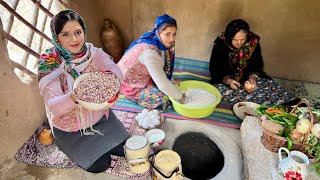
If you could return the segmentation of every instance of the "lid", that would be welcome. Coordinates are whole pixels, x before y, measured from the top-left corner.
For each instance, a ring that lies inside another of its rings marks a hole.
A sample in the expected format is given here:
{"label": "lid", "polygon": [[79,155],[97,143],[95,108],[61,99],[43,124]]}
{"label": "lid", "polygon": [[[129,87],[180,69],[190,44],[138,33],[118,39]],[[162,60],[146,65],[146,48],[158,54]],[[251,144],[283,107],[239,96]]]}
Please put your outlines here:
{"label": "lid", "polygon": [[127,140],[125,144],[127,148],[134,150],[140,149],[144,147],[147,143],[147,139],[143,136],[133,136],[128,139]]}
{"label": "lid", "polygon": [[180,164],[181,163],[181,159],[179,155],[175,151],[169,150],[162,150],[156,155],[155,160],[155,165],[160,169],[166,171],[172,171],[176,169]]}

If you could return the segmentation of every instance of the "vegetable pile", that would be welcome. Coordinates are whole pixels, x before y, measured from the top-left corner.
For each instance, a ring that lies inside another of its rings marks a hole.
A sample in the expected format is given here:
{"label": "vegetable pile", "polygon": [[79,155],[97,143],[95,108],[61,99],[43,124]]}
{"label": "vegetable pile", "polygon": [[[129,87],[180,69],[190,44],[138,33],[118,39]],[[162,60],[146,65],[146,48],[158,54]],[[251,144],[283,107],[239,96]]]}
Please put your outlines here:
{"label": "vegetable pile", "polygon": [[[262,106],[255,109],[256,113],[260,115],[261,123],[262,127],[273,133],[286,138],[288,142],[288,149],[291,150],[294,142],[301,143],[305,142],[305,149],[308,153],[314,157],[315,161],[311,166],[314,171],[320,176],[320,123],[317,121],[320,117],[320,109],[312,109],[312,113],[314,121],[312,125],[310,119],[311,121],[310,113],[307,107],[297,107],[295,111],[291,113],[287,112],[285,108],[281,106],[277,105],[272,107]],[[309,132],[310,125],[312,127],[310,133]],[[306,138],[305,134],[309,134]]]}

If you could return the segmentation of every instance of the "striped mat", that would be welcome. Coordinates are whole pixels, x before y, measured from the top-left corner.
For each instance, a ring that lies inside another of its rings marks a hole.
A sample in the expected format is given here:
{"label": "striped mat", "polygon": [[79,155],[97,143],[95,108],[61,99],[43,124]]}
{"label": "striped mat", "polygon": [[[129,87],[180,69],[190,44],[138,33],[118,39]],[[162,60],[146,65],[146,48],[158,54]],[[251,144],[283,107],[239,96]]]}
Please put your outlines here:
{"label": "striped mat", "polygon": [[[228,103],[224,102],[221,102],[216,108],[213,114],[205,118],[198,119],[190,118],[185,117],[177,113],[171,108],[167,111],[162,113],[164,117],[173,118],[173,119],[182,120],[189,120],[202,122],[233,128],[240,128],[241,122],[242,122],[239,118],[235,116],[232,110],[232,105]],[[138,113],[141,112],[144,108],[136,103],[126,99],[122,94],[117,101],[110,109],[117,110],[130,112],[134,112]]]}
{"label": "striped mat", "polygon": [[210,79],[209,67],[209,63],[205,61],[195,60],[184,58],[176,57],[175,60],[174,70],[173,74],[173,78],[175,78],[185,80],[198,80],[208,82]]}

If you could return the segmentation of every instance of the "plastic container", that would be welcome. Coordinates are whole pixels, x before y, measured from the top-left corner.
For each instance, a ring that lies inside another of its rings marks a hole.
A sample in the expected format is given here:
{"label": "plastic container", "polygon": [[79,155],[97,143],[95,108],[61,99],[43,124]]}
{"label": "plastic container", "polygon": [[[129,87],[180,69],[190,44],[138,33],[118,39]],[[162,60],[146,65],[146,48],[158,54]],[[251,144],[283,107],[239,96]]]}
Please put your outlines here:
{"label": "plastic container", "polygon": [[157,147],[163,144],[165,139],[165,132],[163,130],[159,129],[151,129],[146,132],[145,136],[150,144],[152,148],[153,147]]}
{"label": "plastic container", "polygon": [[191,118],[203,118],[208,116],[212,114],[214,111],[217,105],[220,103],[222,96],[218,89],[210,84],[205,82],[192,80],[186,80],[188,81],[183,81],[179,83],[181,84],[176,86],[183,92],[185,92],[190,88],[201,88],[210,92],[216,96],[217,98],[216,102],[215,102],[211,105],[206,106],[202,107],[192,107],[182,104],[181,104],[173,98],[169,97],[172,103],[173,107],[175,111],[183,116]]}
{"label": "plastic container", "polygon": [[147,138],[143,136],[133,136],[128,139],[127,139],[125,144],[124,147],[124,151],[129,170],[133,173],[140,174],[144,173],[150,169],[150,164],[148,160],[148,158],[150,151],[150,145],[148,142]]}
{"label": "plastic container", "polygon": [[[181,180],[183,179],[182,172],[181,158],[180,158],[179,154],[174,151],[170,150],[162,150],[158,153],[149,156],[149,161],[153,169],[154,176],[154,180]],[[153,163],[150,159],[150,157],[155,156]]]}

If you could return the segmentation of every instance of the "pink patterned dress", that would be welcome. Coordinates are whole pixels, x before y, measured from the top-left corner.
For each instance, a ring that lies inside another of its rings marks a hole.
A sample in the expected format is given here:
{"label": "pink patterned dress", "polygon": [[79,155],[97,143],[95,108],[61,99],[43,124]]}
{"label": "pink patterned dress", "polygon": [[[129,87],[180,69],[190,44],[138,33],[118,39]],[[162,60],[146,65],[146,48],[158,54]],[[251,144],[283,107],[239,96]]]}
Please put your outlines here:
{"label": "pink patterned dress", "polygon": [[117,65],[122,70],[124,77],[122,82],[121,93],[125,96],[132,101],[136,102],[140,105],[146,108],[153,109],[157,109],[164,110],[170,107],[171,103],[167,95],[166,95],[161,91],[157,88],[150,75],[146,66],[139,61],[138,57],[144,50],[149,49],[156,50],[160,55],[160,50],[156,46],[149,44],[145,43],[141,43],[136,45],[129,50],[122,58]]}

